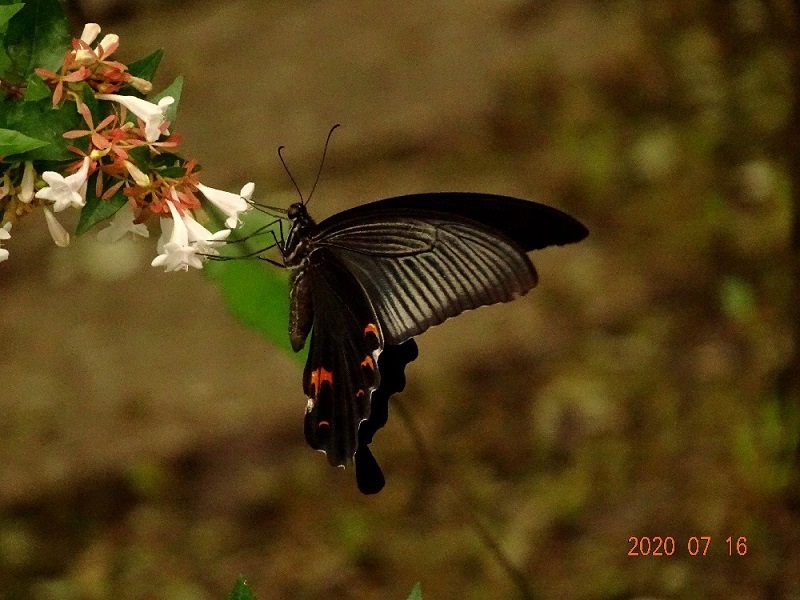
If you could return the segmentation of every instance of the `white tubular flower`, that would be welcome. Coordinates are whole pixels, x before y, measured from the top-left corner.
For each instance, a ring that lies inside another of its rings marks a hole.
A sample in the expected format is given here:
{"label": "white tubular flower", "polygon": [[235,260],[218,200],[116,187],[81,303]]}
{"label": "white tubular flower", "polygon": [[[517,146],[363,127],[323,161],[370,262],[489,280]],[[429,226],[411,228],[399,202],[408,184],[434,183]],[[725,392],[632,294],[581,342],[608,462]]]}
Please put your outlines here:
{"label": "white tubular flower", "polygon": [[147,141],[152,142],[157,141],[162,132],[160,127],[167,121],[163,111],[174,102],[174,98],[170,96],[166,96],[160,99],[157,105],[134,96],[111,94],[98,94],[95,98],[103,100],[115,101],[124,106],[145,123],[145,136]]}
{"label": "white tubular flower", "polygon": [[[119,36],[115,34],[107,34],[94,49],[81,46],[74,53],[74,63],[78,65],[85,66],[92,65],[100,59],[109,56],[119,46]],[[81,40],[88,47],[95,41],[101,30],[100,26],[94,23],[85,25]]]}
{"label": "white tubular flower", "polygon": [[164,244],[162,253],[151,262],[153,267],[164,266],[166,272],[182,270],[187,271],[189,267],[201,269],[203,265],[195,247],[189,244],[189,235],[188,230],[172,201],[166,200],[173,218],[173,225],[169,240]]}
{"label": "white tubular flower", "polygon": [[36,174],[31,161],[26,161],[24,164],[23,176],[21,182],[20,191],[18,197],[20,201],[28,205],[34,197],[34,186]]}
{"label": "white tubular flower", "polygon": [[215,255],[219,254],[215,247],[223,244],[231,233],[231,229],[223,229],[213,233],[201,224],[191,216],[187,214],[183,216],[183,221],[187,228],[189,236],[189,242],[194,246],[198,253]]}
{"label": "white tubular flower", "polygon": [[106,55],[109,55],[108,49],[112,46],[119,43],[119,36],[116,34],[107,34],[101,41],[98,45],[102,48]]}
{"label": "white tubular flower", "polygon": [[151,185],[151,181],[149,177],[144,173],[134,164],[127,160],[122,161],[131,176],[134,180],[137,185],[143,187],[148,187]]}
{"label": "white tubular flower", "polygon": [[149,234],[147,227],[144,223],[134,224],[135,215],[133,208],[128,202],[123,207],[119,209],[111,219],[109,226],[97,233],[97,239],[102,242],[107,243],[117,242],[129,233],[147,238]]}
{"label": "white tubular flower", "polygon": [[44,211],[48,228],[48,229],[55,244],[59,247],[64,247],[68,246],[70,242],[70,238],[69,234],[59,222],[49,209],[45,206]]}
{"label": "white tubular flower", "polygon": [[[10,239],[10,232],[12,225],[11,223],[7,223],[2,227],[0,227],[0,241],[6,240]],[[9,256],[9,251],[0,247],[0,262],[7,260]]]}
{"label": "white tubular flower", "polygon": [[130,76],[127,82],[132,86],[138,91],[144,94],[149,94],[152,90],[152,83],[142,78],[134,76]]}
{"label": "white tubular flower", "polygon": [[235,228],[239,222],[239,214],[246,211],[250,208],[249,202],[252,197],[254,189],[254,183],[249,181],[241,190],[239,195],[206,186],[202,184],[197,185],[198,189],[206,198],[220,210],[229,216],[225,223],[228,228]]}
{"label": "white tubular flower", "polygon": [[[95,51],[84,47],[81,47],[75,51],[74,60],[75,64],[84,66],[92,64],[98,60]],[[90,45],[95,41],[101,30],[100,26],[95,23],[87,23],[80,38],[86,45]]]}
{"label": "white tubular flower", "polygon": [[96,39],[100,32],[101,28],[99,24],[95,23],[87,23],[84,27],[83,31],[80,38],[83,42],[89,45]]}
{"label": "white tubular flower", "polygon": [[83,163],[79,171],[69,176],[65,177],[55,171],[46,171],[42,173],[42,177],[48,186],[35,193],[35,197],[52,201],[54,212],[60,212],[69,206],[82,207],[85,203],[85,189],[90,161],[89,157],[84,157]]}

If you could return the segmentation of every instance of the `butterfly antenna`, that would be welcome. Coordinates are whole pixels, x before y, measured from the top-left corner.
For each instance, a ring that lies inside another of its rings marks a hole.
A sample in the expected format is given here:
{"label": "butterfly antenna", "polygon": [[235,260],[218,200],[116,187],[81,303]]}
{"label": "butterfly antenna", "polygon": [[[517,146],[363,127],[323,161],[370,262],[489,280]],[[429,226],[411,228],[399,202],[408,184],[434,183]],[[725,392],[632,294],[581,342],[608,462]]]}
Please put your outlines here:
{"label": "butterfly antenna", "polygon": [[334,131],[341,125],[337,123],[331,127],[327,136],[323,151],[322,156],[317,174],[313,185],[311,190],[305,203],[307,205],[313,195],[320,177],[324,164],[326,155],[330,140]]}
{"label": "butterfly antenna", "polygon": [[277,150],[279,158],[285,170],[296,190],[299,196],[302,204],[308,201],[304,201],[302,193],[296,181],[288,167],[282,155],[282,151],[286,146],[280,145]]}

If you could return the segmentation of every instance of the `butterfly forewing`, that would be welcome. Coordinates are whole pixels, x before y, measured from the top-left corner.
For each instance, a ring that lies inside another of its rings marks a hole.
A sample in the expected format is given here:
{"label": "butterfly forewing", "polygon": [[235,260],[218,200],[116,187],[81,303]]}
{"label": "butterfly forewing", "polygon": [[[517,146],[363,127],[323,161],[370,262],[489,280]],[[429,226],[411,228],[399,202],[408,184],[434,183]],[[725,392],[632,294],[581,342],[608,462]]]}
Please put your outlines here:
{"label": "butterfly forewing", "polygon": [[489,304],[508,301],[526,292],[536,284],[536,273],[529,259],[516,243],[476,222],[451,216],[447,220],[433,211],[412,215],[391,211],[370,222],[368,227],[363,223],[337,230],[336,235],[321,239],[318,244],[327,246],[356,278],[371,300],[387,343],[398,344],[466,310]]}
{"label": "butterfly forewing", "polygon": [[561,245],[578,242],[588,235],[588,229],[575,218],[553,207],[527,200],[490,194],[455,192],[440,192],[408,195],[384,199],[337,213],[319,224],[319,231],[323,237],[347,227],[399,211],[406,214],[416,214],[433,211],[479,222],[485,227],[499,232],[516,243],[526,252],[540,249],[553,245]]}

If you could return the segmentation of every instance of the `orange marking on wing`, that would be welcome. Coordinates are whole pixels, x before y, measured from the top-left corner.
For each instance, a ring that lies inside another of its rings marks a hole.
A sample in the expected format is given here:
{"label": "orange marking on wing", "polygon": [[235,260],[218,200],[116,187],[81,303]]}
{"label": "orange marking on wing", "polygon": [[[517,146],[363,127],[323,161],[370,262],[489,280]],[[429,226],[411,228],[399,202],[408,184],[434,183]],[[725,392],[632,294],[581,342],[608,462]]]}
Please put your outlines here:
{"label": "orange marking on wing", "polygon": [[318,427],[320,428],[325,427],[329,428],[330,427],[330,423],[329,422],[325,420],[321,420],[320,422],[319,420]]}
{"label": "orange marking on wing", "polygon": [[320,374],[319,377],[320,384],[326,382],[332,385],[333,383],[333,375],[332,371],[329,371],[322,367],[318,370]]}
{"label": "orange marking on wing", "polygon": [[311,372],[310,381],[312,388],[312,396],[316,398],[321,387],[321,384],[326,382],[332,386],[333,384],[333,372],[321,367]]}
{"label": "orange marking on wing", "polygon": [[378,329],[376,325],[377,324],[370,323],[365,327],[364,332],[365,338],[368,334],[373,333],[377,338],[378,334]]}
{"label": "orange marking on wing", "polygon": [[370,370],[374,370],[374,359],[370,356],[368,356],[361,362],[361,366],[369,368]]}
{"label": "orange marking on wing", "polygon": [[365,392],[363,389],[359,389],[356,394],[356,398],[361,398],[365,396]]}

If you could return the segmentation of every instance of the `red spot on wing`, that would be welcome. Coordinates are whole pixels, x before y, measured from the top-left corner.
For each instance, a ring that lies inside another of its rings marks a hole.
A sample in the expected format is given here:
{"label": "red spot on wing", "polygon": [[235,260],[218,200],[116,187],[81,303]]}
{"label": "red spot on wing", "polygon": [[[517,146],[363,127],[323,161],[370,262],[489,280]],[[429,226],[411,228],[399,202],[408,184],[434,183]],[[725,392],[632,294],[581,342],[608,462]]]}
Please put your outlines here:
{"label": "red spot on wing", "polygon": [[310,384],[312,388],[311,395],[315,398],[319,397],[319,392],[322,384],[327,383],[332,386],[333,384],[333,373],[323,367],[319,367],[311,372],[310,379]]}

